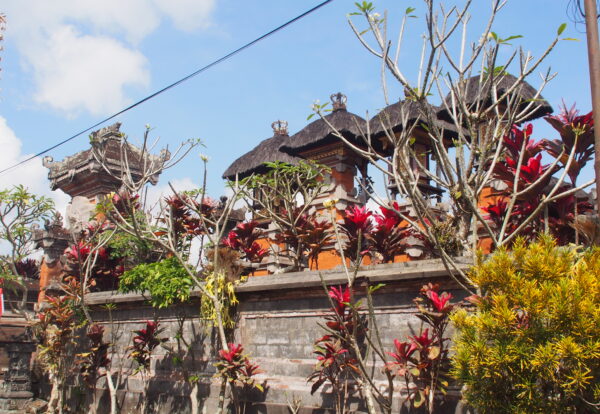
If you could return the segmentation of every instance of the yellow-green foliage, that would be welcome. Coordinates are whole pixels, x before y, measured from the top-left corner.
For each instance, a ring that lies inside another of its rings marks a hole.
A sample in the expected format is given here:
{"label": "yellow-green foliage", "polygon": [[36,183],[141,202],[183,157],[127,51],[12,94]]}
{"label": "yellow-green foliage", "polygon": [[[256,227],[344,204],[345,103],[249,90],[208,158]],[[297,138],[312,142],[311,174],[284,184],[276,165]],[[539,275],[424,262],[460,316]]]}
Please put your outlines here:
{"label": "yellow-green foliage", "polygon": [[475,311],[460,310],[453,315],[452,320],[458,330],[454,345],[453,374],[466,385],[465,398],[482,413],[543,413],[598,412],[600,400],[600,247],[583,252],[572,248],[559,248],[551,238],[543,238],[538,242],[528,245],[521,239],[510,250],[500,249],[473,268],[471,279],[480,286],[485,296],[474,300]]}
{"label": "yellow-green foliage", "polygon": [[[233,306],[237,305],[238,301],[235,292],[235,288],[244,278],[233,282],[228,280],[227,275],[221,272],[212,272],[204,279],[205,285],[205,289],[213,295],[217,296],[221,305],[221,316],[223,324],[225,328],[231,328],[235,327],[235,322],[232,317],[231,310]],[[217,311],[212,300],[205,295],[201,295],[201,316],[211,325],[215,323],[217,316]]]}

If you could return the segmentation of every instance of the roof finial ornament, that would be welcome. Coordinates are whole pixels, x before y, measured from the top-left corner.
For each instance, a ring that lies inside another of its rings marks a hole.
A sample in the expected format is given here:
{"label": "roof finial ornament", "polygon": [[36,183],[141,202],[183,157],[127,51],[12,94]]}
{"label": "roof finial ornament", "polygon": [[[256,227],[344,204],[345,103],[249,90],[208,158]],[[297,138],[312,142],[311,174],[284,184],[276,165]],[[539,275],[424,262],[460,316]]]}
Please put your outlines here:
{"label": "roof finial ornament", "polygon": [[93,144],[100,144],[105,142],[106,140],[111,139],[118,140],[122,139],[123,135],[120,131],[121,123],[117,121],[116,123],[92,132],[90,135],[90,142]]}
{"label": "roof finial ornament", "polygon": [[287,136],[288,134],[288,122],[283,120],[277,120],[271,124],[275,136]]}
{"label": "roof finial ornament", "polygon": [[333,108],[332,106],[333,111],[342,110],[346,110],[346,105],[347,99],[346,95],[345,95],[340,92],[333,94],[330,96],[331,102],[332,100]]}
{"label": "roof finial ornament", "polygon": [[42,162],[44,167],[49,168],[53,164],[54,160],[52,156],[45,156],[44,158],[43,156]]}

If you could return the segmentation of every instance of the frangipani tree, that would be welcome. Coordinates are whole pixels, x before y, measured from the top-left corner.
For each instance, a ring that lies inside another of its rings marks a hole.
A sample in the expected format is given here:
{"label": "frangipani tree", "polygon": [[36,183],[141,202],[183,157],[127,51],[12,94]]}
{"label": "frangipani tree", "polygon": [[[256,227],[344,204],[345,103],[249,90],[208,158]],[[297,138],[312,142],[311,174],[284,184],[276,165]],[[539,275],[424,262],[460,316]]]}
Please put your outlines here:
{"label": "frangipani tree", "polygon": [[[541,154],[528,155],[530,128],[514,129],[512,125],[518,125],[548,113],[551,109],[541,96],[541,91],[554,76],[549,69],[542,72],[539,88],[535,89],[526,82],[540,69],[544,60],[560,41],[566,25],[560,25],[540,56],[535,56],[521,48],[512,48],[511,42],[522,36],[495,33],[494,21],[508,0],[490,0],[490,14],[482,32],[473,43],[468,43],[471,0],[465,1],[462,6],[446,6],[433,0],[422,0],[423,19],[414,19],[417,8],[407,8],[394,39],[387,12],[381,17],[371,2],[357,3],[358,11],[349,15],[348,22],[361,44],[373,55],[380,59],[385,101],[389,104],[387,82],[388,75],[405,90],[405,104],[398,107],[398,117],[392,121],[389,116],[379,116],[363,130],[364,141],[361,145],[348,141],[340,132],[335,134],[384,175],[411,204],[411,214],[397,210],[400,217],[432,244],[450,271],[465,288],[473,283],[452,258],[455,254],[471,254],[482,238],[490,239],[493,248],[507,245],[552,203],[591,185],[593,181],[565,187],[565,177],[572,171],[580,156],[582,131],[575,144],[554,145],[554,152],[546,151],[555,159],[546,165],[541,165]],[[513,185],[501,195],[506,206],[496,227],[481,207],[481,201],[495,185],[503,169],[509,169]],[[401,56],[402,45],[412,22],[422,22],[423,42],[416,81],[409,76],[410,69]],[[539,202],[521,218],[518,226],[510,228],[511,218],[520,200],[533,192],[540,193]],[[446,215],[432,207],[429,194],[420,183],[424,178],[433,183],[444,196],[450,212]],[[327,109],[325,105],[316,104],[313,109],[322,116]],[[444,97],[440,107],[430,104],[435,96]],[[424,155],[435,163],[435,171],[424,162]],[[377,137],[373,134],[373,128],[385,131]],[[420,132],[420,145],[416,145],[415,138]],[[448,238],[454,238],[456,242],[448,243]],[[362,23],[355,22],[355,18],[362,18]],[[550,144],[539,149],[551,149]]]}
{"label": "frangipani tree", "polygon": [[0,269],[2,281],[2,287],[21,292],[21,300],[17,303],[9,302],[11,309],[27,317],[29,313],[26,308],[28,292],[27,281],[38,274],[38,263],[30,257],[36,250],[34,242],[34,230],[45,221],[49,221],[54,212],[54,202],[49,198],[31,193],[28,189],[20,185],[0,191],[0,238],[4,243],[4,254],[0,255]]}
{"label": "frangipani tree", "polygon": [[[171,186],[172,195],[160,199],[152,208],[145,206],[147,185],[165,170],[175,165],[200,143],[196,140],[185,142],[172,153],[165,149],[157,156],[151,155],[153,148],[149,140],[150,127],[146,127],[142,144],[132,158],[127,136],[122,136],[121,170],[110,168],[101,147],[93,147],[96,159],[107,172],[122,182],[121,191],[106,197],[98,206],[98,211],[114,227],[115,231],[147,244],[159,257],[159,261],[125,271],[121,288],[125,291],[142,291],[148,289],[155,305],[161,307],[189,298],[193,289],[200,293],[202,318],[214,328],[222,352],[230,352],[230,330],[233,326],[230,309],[235,303],[234,285],[239,282],[239,254],[222,243],[236,222],[233,218],[238,197],[242,192],[239,182],[232,185],[233,196],[216,201],[208,196],[206,181],[208,157],[202,156],[204,178],[202,187],[194,191],[180,192]],[[228,380],[222,377],[218,412],[223,412]],[[147,269],[153,273],[153,281],[144,280],[143,274]],[[193,396],[197,396],[198,381],[189,379],[194,383]],[[192,401],[193,413],[198,411],[197,401]],[[191,259],[195,256],[200,258],[196,261]]]}

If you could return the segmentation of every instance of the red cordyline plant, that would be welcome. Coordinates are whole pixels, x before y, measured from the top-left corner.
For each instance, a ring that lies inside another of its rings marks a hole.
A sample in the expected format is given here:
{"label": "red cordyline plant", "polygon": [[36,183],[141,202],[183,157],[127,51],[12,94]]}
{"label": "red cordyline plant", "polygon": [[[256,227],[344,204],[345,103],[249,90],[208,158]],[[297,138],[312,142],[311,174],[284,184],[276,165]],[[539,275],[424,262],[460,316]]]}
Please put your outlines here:
{"label": "red cordyline plant", "polygon": [[421,239],[417,232],[407,226],[402,226],[399,214],[399,206],[396,201],[388,208],[380,205],[380,212],[374,214],[365,207],[352,206],[346,209],[342,223],[338,223],[342,232],[346,237],[346,242],[344,246],[344,255],[354,263],[358,257],[370,254],[374,263],[386,263],[393,262],[395,256],[403,253],[409,246],[406,241],[411,236]]}
{"label": "red cordyline plant", "polygon": [[[97,247],[92,240],[88,240],[83,234],[82,239],[67,248],[64,253],[66,261],[65,269],[65,273],[69,276],[80,279],[84,277],[85,269],[88,264],[90,268],[90,272],[87,282],[87,288],[93,291],[113,290],[117,288],[119,277],[124,273],[124,258],[115,256],[113,250],[108,247]],[[86,261],[92,261],[92,263],[86,263]]]}
{"label": "red cordyline plant", "polygon": [[570,153],[574,151],[574,157],[567,171],[569,177],[573,186],[575,186],[578,177],[582,169],[592,158],[594,154],[594,123],[592,111],[584,115],[580,115],[574,104],[571,108],[567,108],[563,101],[563,106],[560,114],[556,116],[548,116],[544,118],[560,135],[560,139],[550,140],[543,140],[542,143],[547,152],[556,158],[560,157],[564,168],[567,167],[564,162]]}
{"label": "red cordyline plant", "polygon": [[393,262],[395,256],[401,254],[409,247],[406,241],[409,237],[417,235],[417,232],[407,226],[401,226],[401,219],[397,212],[399,208],[397,201],[392,203],[391,208],[380,206],[380,213],[372,215],[375,222],[375,224],[371,231],[366,234],[367,241],[375,261],[383,263]]}
{"label": "red cordyline plant", "polygon": [[414,301],[418,309],[417,317],[423,321],[425,326],[418,335],[410,336],[404,341],[394,340],[394,349],[387,354],[393,358],[386,365],[385,370],[404,381],[404,385],[406,389],[402,402],[416,408],[423,406],[430,413],[434,412],[441,397],[447,386],[447,374],[449,369],[448,348],[449,339],[445,335],[449,320],[449,316],[455,306],[450,302],[452,295],[446,292],[439,293],[439,285],[430,283],[422,288],[419,296]]}
{"label": "red cordyline plant", "polygon": [[80,285],[75,278],[67,278],[63,284],[64,295],[60,296],[46,296],[41,310],[38,314],[38,321],[32,327],[38,341],[37,353],[36,357],[41,364],[43,371],[47,374],[52,385],[48,406],[49,413],[63,408],[65,384],[70,368],[69,362],[72,355],[72,347],[74,340],[74,331],[85,324],[85,322],[78,311],[80,306]]}
{"label": "red cordyline plant", "polygon": [[[520,223],[528,217],[540,205],[543,190],[551,178],[551,174],[545,174],[550,166],[541,164],[543,146],[542,142],[536,142],[531,139],[533,128],[531,124],[527,124],[524,128],[512,127],[510,133],[503,138],[506,151],[504,161],[497,164],[493,176],[504,184],[505,189],[492,194],[498,199],[482,209],[487,215],[483,217],[491,221],[498,231],[502,228],[509,212],[509,204],[508,199],[510,195],[527,187],[528,191],[516,199],[506,226],[506,233],[511,234],[517,229]],[[522,229],[522,234],[532,237],[540,230],[539,220],[532,220],[526,229]],[[516,181],[517,171],[519,176]],[[535,186],[531,184],[538,182]]]}
{"label": "red cordyline plant", "polygon": [[236,386],[241,386],[244,393],[251,389],[257,389],[262,392],[264,387],[256,380],[255,376],[262,372],[257,364],[253,364],[245,353],[242,344],[228,343],[228,349],[219,350],[217,362],[215,364],[217,371],[216,376],[227,382],[230,386],[234,408],[237,414],[243,414],[246,410],[246,403],[242,402]]}
{"label": "red cordyline plant", "polygon": [[[567,109],[565,105],[561,114],[557,116],[550,116],[545,118],[560,134],[561,139],[553,140],[532,141],[531,136],[533,129],[530,123],[523,128],[512,127],[510,134],[504,137],[506,152],[504,161],[497,164],[493,176],[503,182],[505,189],[494,193],[497,201],[481,209],[487,215],[483,217],[493,223],[495,229],[500,230],[506,221],[505,236],[516,232],[520,225],[536,211],[545,196],[552,179],[551,175],[561,167],[566,169],[572,185],[565,185],[558,188],[557,194],[565,193],[575,187],[578,175],[594,154],[593,139],[593,120],[590,113],[580,117],[574,107]],[[578,236],[571,226],[577,215],[591,211],[591,205],[587,200],[577,199],[577,195],[568,195],[547,205],[543,214],[539,212],[520,233],[524,237],[531,239],[543,231],[547,231],[554,235],[561,244],[578,241]],[[550,164],[542,164],[542,150],[558,160],[554,167]],[[511,194],[522,191],[511,210],[509,201]],[[570,154],[574,154],[571,163],[566,165]]]}
{"label": "red cordyline plant", "polygon": [[559,245],[566,245],[574,240],[574,229],[572,225],[575,221],[577,214],[583,214],[594,211],[594,207],[589,201],[579,201],[575,195],[569,195],[560,199],[549,205],[548,212],[548,227],[553,237],[555,237]]}
{"label": "red cordyline plant", "polygon": [[173,233],[177,235],[183,235],[192,236],[202,234],[202,224],[200,219],[190,205],[194,202],[193,199],[183,194],[176,194],[165,198],[165,202],[169,208],[169,221],[173,228]]}
{"label": "red cordyline plant", "polygon": [[92,397],[95,405],[96,397],[96,386],[98,379],[105,377],[109,392],[110,400],[110,414],[116,414],[118,410],[117,397],[117,391],[119,380],[117,376],[116,384],[113,378],[113,374],[111,371],[111,360],[107,355],[112,344],[104,341],[103,338],[105,330],[103,326],[97,323],[90,325],[87,331],[87,337],[89,341],[89,346],[85,352],[77,354],[75,362],[79,367],[79,371],[86,385],[92,389]]}
{"label": "red cordyline plant", "polygon": [[333,235],[330,230],[332,227],[332,223],[328,220],[316,217],[316,211],[303,217],[299,237],[304,247],[304,250],[310,265],[312,262],[312,268],[319,270],[318,269],[318,256],[323,250],[332,245],[333,241]]}
{"label": "red cordyline plant", "polygon": [[160,338],[160,333],[161,335],[165,328],[159,328],[159,321],[147,321],[145,327],[139,330],[133,331],[134,335],[132,339],[133,344],[128,348],[130,352],[129,355],[137,364],[136,372],[141,371],[147,371],[150,369],[151,357],[154,350],[160,345],[169,340],[166,338]]}
{"label": "red cordyline plant", "polygon": [[315,393],[325,384],[329,384],[332,388],[336,413],[345,413],[347,409],[347,401],[349,396],[353,394],[355,390],[350,381],[360,375],[355,344],[363,342],[366,331],[363,321],[359,314],[360,305],[352,302],[352,288],[340,286],[328,289],[328,295],[332,304],[331,313],[325,317],[326,322],[323,327],[328,333],[315,342],[315,353],[317,362],[312,374],[308,377],[308,381],[312,381],[311,395]]}
{"label": "red cordyline plant", "polygon": [[[509,134],[503,138],[506,151],[504,160],[495,165],[494,176],[505,184],[507,191],[511,194],[520,191],[527,187],[528,191],[519,198],[524,199],[530,198],[532,194],[537,195],[550,182],[551,174],[547,174],[545,178],[541,179],[550,166],[542,164],[542,154],[543,146],[542,142],[536,142],[531,139],[533,128],[532,124],[528,124],[521,129],[514,125]],[[518,168],[520,176],[515,184],[515,179]],[[521,164],[519,168],[519,160],[521,160]],[[537,182],[533,187],[531,185]]]}
{"label": "red cordyline plant", "polygon": [[108,357],[108,351],[110,344],[103,341],[104,329],[102,325],[96,323],[89,326],[86,336],[89,340],[89,347],[87,351],[77,354],[76,364],[80,366],[80,372],[86,384],[90,387],[95,389],[96,384],[98,379],[106,375],[111,361]]}
{"label": "red cordyline plant", "polygon": [[24,259],[14,263],[18,274],[23,277],[31,279],[39,279],[39,263],[34,259]]}
{"label": "red cordyline plant", "polygon": [[114,207],[113,214],[119,213],[124,219],[128,217],[135,212],[139,210],[141,205],[139,201],[140,197],[139,194],[133,194],[126,190],[121,190],[116,193],[112,193],[109,197],[109,201],[112,205]]}
{"label": "red cordyline plant", "polygon": [[222,211],[222,204],[207,196],[203,196],[193,192],[180,192],[164,199],[166,206],[164,210],[164,216],[159,220],[167,226],[154,232],[154,235],[159,238],[165,238],[178,247],[178,251],[185,251],[189,250],[191,241],[194,237],[212,235],[215,231],[215,223]]}
{"label": "red cordyline plant", "polygon": [[228,233],[222,244],[234,250],[238,251],[242,254],[241,258],[253,263],[260,263],[264,257],[268,254],[268,249],[261,248],[261,247],[257,240],[263,236],[263,231],[258,227],[259,223],[254,220],[237,224],[235,228]]}
{"label": "red cordyline plant", "polygon": [[319,217],[317,211],[313,209],[308,211],[303,207],[297,207],[289,211],[287,210],[281,210],[280,215],[288,217],[288,222],[294,224],[291,226],[281,226],[274,238],[276,242],[285,245],[288,254],[293,263],[292,270],[300,270],[308,265],[312,262],[314,267],[318,268],[318,254],[334,243],[330,229],[332,225],[327,219]]}
{"label": "red cordyline plant", "polygon": [[369,248],[367,244],[366,235],[372,231],[373,227],[371,219],[372,212],[368,210],[366,206],[360,207],[354,205],[349,207],[345,210],[343,220],[339,224],[341,230],[347,239],[343,249],[344,256],[349,258],[352,263],[359,263],[358,259],[365,256],[369,253]]}
{"label": "red cordyline plant", "polygon": [[128,349],[130,352],[129,357],[135,361],[137,366],[133,373],[140,372],[142,376],[143,390],[141,397],[141,404],[140,413],[146,413],[148,391],[150,382],[149,377],[151,366],[151,360],[154,350],[169,339],[160,337],[165,328],[159,328],[159,321],[146,321],[146,327],[139,330],[133,331],[134,335],[132,339],[133,344]]}

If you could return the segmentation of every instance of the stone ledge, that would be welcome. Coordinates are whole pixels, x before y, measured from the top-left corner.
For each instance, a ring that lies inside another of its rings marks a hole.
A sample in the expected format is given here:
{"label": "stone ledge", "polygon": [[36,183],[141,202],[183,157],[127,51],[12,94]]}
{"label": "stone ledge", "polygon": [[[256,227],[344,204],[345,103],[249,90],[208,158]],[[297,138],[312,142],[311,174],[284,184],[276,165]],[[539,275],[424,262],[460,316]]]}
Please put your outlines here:
{"label": "stone ledge", "polygon": [[[277,274],[265,276],[252,277],[245,283],[237,287],[236,291],[240,293],[266,291],[312,287],[321,286],[320,272],[326,284],[343,284],[348,280],[343,269],[336,268],[319,272],[311,271]],[[366,278],[374,282],[419,279],[444,276],[448,273],[439,259],[417,261],[364,266],[358,271],[357,278]],[[466,270],[470,265],[467,261],[471,258],[460,258],[459,262],[462,270]]]}
{"label": "stone ledge", "polygon": [[[247,281],[236,288],[236,293],[252,293],[321,286],[320,272],[326,284],[344,284],[347,280],[344,270],[339,268],[321,271],[309,271],[275,274],[271,275],[250,277]],[[357,278],[366,278],[373,282],[398,281],[425,279],[447,276],[447,271],[439,258],[426,260],[364,266],[358,271]],[[85,302],[89,305],[99,305],[109,303],[133,303],[148,300],[149,295],[134,293],[119,293],[115,291],[97,292],[86,295]],[[470,266],[471,257],[461,257],[456,259],[462,270],[467,270]],[[199,290],[194,290],[191,296],[196,297],[200,296]]]}

